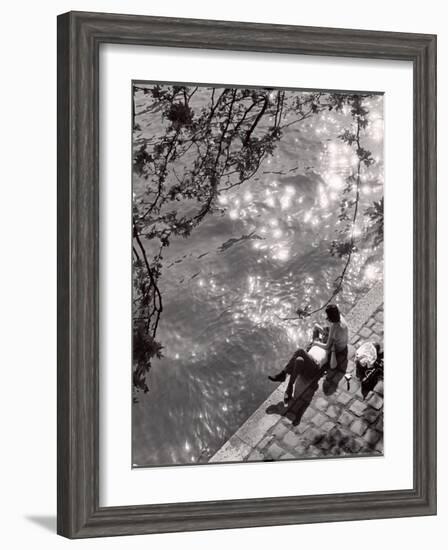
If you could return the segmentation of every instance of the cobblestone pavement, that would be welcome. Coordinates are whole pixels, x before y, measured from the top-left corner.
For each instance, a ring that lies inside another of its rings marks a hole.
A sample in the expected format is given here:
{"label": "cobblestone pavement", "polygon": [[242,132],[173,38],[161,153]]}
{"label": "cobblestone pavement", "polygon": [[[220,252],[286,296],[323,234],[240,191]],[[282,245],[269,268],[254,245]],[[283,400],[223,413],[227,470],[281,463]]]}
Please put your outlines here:
{"label": "cobblestone pavement", "polygon": [[[278,421],[271,425],[262,439],[253,447],[243,460],[250,461],[357,455],[383,455],[383,380],[374,381],[371,388],[362,388],[356,377],[353,357],[357,347],[364,341],[377,341],[383,348],[383,306],[380,306],[352,337],[349,346],[348,362],[345,366],[346,371],[338,369],[329,371],[321,377],[311,380],[298,380],[299,389],[293,404],[286,408],[281,401],[271,404],[266,410],[267,414],[278,415]],[[352,374],[349,386],[344,374]]]}

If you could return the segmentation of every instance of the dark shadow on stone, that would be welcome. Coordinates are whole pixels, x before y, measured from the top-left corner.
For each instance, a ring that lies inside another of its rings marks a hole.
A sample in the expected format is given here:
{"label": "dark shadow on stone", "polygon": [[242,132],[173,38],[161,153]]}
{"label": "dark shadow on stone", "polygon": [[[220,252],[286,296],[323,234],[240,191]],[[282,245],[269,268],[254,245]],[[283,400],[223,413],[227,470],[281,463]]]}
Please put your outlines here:
{"label": "dark shadow on stone", "polygon": [[56,532],[56,528],[57,522],[56,516],[40,516],[35,515],[31,516],[26,516],[24,518],[33,523],[38,525],[47,531],[54,533]]}
{"label": "dark shadow on stone", "polygon": [[277,403],[269,405],[265,410],[266,414],[275,414],[289,418],[293,423],[298,418],[296,425],[299,423],[302,416],[309,405],[318,387],[318,383],[323,371],[318,376],[313,379],[310,379],[307,383],[306,389],[290,401],[287,406],[282,400]]}
{"label": "dark shadow on stone", "polygon": [[302,418],[305,412],[313,399],[314,395],[317,390],[319,386],[319,376],[312,381],[310,385],[303,394],[302,394],[289,405],[283,415],[290,420],[294,426],[299,425]]}
{"label": "dark shadow on stone", "polygon": [[[299,376],[294,384],[306,384],[304,390],[301,392],[286,405],[281,401],[275,404],[268,406],[266,410],[266,414],[276,414],[288,418],[294,426],[298,425],[311,402],[319,386],[319,381],[327,372],[327,364],[319,370],[318,374],[311,378],[307,376]],[[297,386],[295,385],[295,391],[297,391]]]}
{"label": "dark shadow on stone", "polygon": [[355,436],[348,430],[338,426],[334,426],[329,432],[321,432],[314,437],[310,443],[318,450],[320,455],[325,456],[334,456],[332,457],[342,456],[364,454],[379,454],[372,450],[371,450],[369,446],[359,438]]}
{"label": "dark shadow on stone", "polygon": [[336,391],[341,380],[345,375],[347,370],[348,364],[348,359],[346,359],[335,369],[327,369],[326,376],[323,382],[322,389],[325,395],[332,395]]}

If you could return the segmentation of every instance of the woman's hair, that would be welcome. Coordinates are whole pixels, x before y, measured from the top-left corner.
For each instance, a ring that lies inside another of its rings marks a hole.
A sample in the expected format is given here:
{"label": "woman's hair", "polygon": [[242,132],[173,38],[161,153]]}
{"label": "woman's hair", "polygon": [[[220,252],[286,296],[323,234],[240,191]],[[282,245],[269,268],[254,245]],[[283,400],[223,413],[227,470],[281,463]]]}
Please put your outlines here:
{"label": "woman's hair", "polygon": [[330,322],[336,323],[340,322],[340,314],[339,310],[337,306],[333,304],[331,304],[326,307],[326,311],[327,317]]}

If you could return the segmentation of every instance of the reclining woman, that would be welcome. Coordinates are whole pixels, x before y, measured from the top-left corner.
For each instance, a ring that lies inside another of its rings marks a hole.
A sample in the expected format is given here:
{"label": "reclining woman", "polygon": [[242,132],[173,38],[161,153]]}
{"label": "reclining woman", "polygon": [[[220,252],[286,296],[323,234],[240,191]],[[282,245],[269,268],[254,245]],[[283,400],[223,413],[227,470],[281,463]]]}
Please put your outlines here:
{"label": "reclining woman", "polygon": [[313,333],[313,341],[308,350],[300,348],[296,351],[284,369],[278,374],[273,376],[269,376],[269,379],[275,382],[284,382],[289,374],[289,379],[284,399],[285,405],[291,400],[295,381],[299,374],[300,374],[310,379],[320,373],[322,367],[327,364],[330,364],[330,368],[335,368],[342,365],[347,361],[348,349],[348,326],[344,318],[336,305],[331,304],[326,307],[327,319],[330,325],[326,339],[326,331],[316,324]]}

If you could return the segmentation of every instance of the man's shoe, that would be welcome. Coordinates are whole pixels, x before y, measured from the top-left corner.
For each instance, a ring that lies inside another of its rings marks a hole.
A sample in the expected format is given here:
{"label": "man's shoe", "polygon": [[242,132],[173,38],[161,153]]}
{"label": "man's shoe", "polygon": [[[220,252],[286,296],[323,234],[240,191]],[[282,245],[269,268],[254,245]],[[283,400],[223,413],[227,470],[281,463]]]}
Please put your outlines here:
{"label": "man's shoe", "polygon": [[286,380],[286,375],[283,371],[278,374],[273,376],[271,376],[269,375],[268,377],[271,381],[276,382],[282,382]]}

